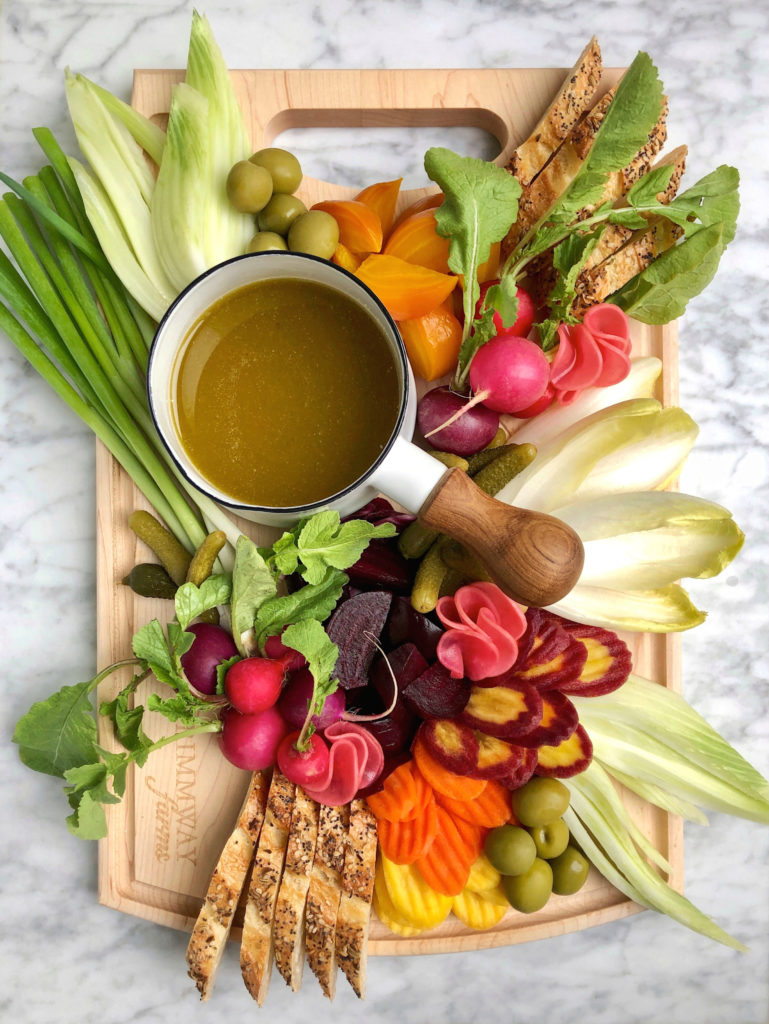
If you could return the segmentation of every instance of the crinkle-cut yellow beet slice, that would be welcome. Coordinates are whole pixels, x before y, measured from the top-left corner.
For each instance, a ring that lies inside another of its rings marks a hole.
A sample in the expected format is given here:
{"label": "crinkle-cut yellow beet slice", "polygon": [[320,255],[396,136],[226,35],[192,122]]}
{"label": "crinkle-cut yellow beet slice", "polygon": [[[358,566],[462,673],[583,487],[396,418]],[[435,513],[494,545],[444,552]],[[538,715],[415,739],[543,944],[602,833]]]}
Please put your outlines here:
{"label": "crinkle-cut yellow beet slice", "polygon": [[506,911],[510,905],[501,884],[500,884],[489,890],[486,890],[479,895],[488,902],[492,903],[496,906],[503,907]]}
{"label": "crinkle-cut yellow beet slice", "polygon": [[381,922],[393,932],[404,937],[411,937],[421,934],[423,929],[415,926],[408,922],[395,908],[389,895],[384,877],[380,860],[377,865],[373,902],[374,909]]}
{"label": "crinkle-cut yellow beet slice", "polygon": [[469,876],[465,888],[473,893],[482,894],[499,886],[501,878],[500,874],[493,866],[482,851],[471,866]]}
{"label": "crinkle-cut yellow beet slice", "polygon": [[468,927],[478,930],[485,930],[499,923],[506,913],[507,903],[502,907],[478,894],[466,889],[453,899],[452,911]]}
{"label": "crinkle-cut yellow beet slice", "polygon": [[381,861],[383,874],[388,894],[397,913],[414,927],[425,929],[437,926],[448,916],[452,905],[452,897],[440,894],[427,885],[415,865],[397,865],[382,856]]}

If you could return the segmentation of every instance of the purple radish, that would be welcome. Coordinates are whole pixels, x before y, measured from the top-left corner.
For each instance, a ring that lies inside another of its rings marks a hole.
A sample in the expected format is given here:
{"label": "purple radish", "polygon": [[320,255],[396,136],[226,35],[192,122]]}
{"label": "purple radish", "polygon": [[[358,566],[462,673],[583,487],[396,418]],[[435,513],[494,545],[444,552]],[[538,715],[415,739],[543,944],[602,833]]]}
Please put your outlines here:
{"label": "purple radish", "polygon": [[213,695],[216,691],[216,669],[219,664],[237,655],[238,651],[230,634],[219,626],[207,623],[194,623],[188,627],[188,631],[194,634],[195,639],[191,647],[181,658],[181,663],[188,680],[193,687],[204,695]]}
{"label": "purple radish", "polygon": [[479,404],[471,405],[468,399],[451,391],[449,387],[443,386],[431,390],[424,395],[418,406],[417,421],[419,429],[430,445],[438,450],[462,456],[472,455],[484,448],[491,442],[499,427],[499,416],[489,408]]}
{"label": "purple radish", "polygon": [[[299,730],[303,727],[308,711],[308,702],[313,697],[314,681],[310,669],[302,669],[292,674],[278,700],[278,708],[290,728]],[[312,723],[317,729],[322,731],[342,717],[345,709],[345,692],[339,689],[326,697],[321,714],[313,716]]]}

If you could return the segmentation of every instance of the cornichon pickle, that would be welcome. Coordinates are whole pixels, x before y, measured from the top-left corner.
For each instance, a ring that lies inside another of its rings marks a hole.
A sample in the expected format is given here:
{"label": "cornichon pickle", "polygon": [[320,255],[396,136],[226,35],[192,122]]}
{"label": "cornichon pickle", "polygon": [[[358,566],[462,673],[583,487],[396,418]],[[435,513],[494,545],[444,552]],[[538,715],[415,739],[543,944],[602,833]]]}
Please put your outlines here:
{"label": "cornichon pickle", "polygon": [[122,579],[122,584],[130,587],[134,592],[143,597],[173,600],[176,594],[177,586],[166,571],[161,565],[152,563],[140,563],[132,568],[130,572]]}
{"label": "cornichon pickle", "polygon": [[416,559],[424,556],[440,535],[439,532],[425,526],[416,519],[404,529],[399,536],[397,546],[401,554],[408,559]]}
{"label": "cornichon pickle", "polygon": [[485,448],[468,458],[468,471],[472,477],[488,465],[504,454],[518,447],[517,445],[511,444],[505,444],[497,446]]}
{"label": "cornichon pickle", "polygon": [[417,570],[411,595],[412,606],[419,612],[426,613],[434,609],[440,595],[441,587],[449,570],[441,556],[440,543],[436,541],[423,558]]}
{"label": "cornichon pickle", "polygon": [[462,574],[469,579],[490,582],[491,578],[483,564],[474,553],[457,541],[447,539],[441,546],[441,556],[446,565]]}
{"label": "cornichon pickle", "polygon": [[496,433],[487,446],[485,450],[496,448],[504,445],[507,438],[507,433],[501,424]]}
{"label": "cornichon pickle", "polygon": [[532,462],[538,451],[533,444],[526,443],[512,447],[510,451],[505,453],[478,472],[474,478],[474,482],[486,493],[493,496]]}
{"label": "cornichon pickle", "polygon": [[159,559],[173,581],[179,586],[186,581],[187,573],[191,560],[191,555],[167,529],[151,514],[143,510],[137,510],[129,518],[129,526],[137,536],[141,540],[148,546]]}
{"label": "cornichon pickle", "polygon": [[442,463],[449,468],[458,468],[466,472],[468,471],[468,460],[460,456],[451,453],[434,450],[429,450],[428,454]]}
{"label": "cornichon pickle", "polygon": [[207,536],[198,548],[189,564],[186,576],[186,581],[191,582],[198,586],[211,575],[216,558],[226,542],[226,536],[223,531],[214,531]]}

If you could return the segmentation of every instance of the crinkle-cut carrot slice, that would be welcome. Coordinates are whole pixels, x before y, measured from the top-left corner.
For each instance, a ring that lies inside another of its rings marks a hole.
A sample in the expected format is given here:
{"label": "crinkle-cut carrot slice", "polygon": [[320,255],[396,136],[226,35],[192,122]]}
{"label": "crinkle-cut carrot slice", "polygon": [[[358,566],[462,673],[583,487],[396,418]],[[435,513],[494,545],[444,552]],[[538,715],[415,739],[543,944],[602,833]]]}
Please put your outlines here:
{"label": "crinkle-cut carrot slice", "polygon": [[477,799],[486,787],[486,780],[457,775],[445,768],[432,757],[421,738],[418,736],[413,749],[414,758],[419,771],[427,782],[436,792],[457,800],[467,801]]}
{"label": "crinkle-cut carrot slice", "polygon": [[501,906],[496,903],[486,899],[481,895],[466,889],[453,899],[452,910],[455,916],[469,927],[478,930],[484,930],[492,927],[499,923],[505,915],[509,905]]}
{"label": "crinkle-cut carrot slice", "polygon": [[382,863],[381,858],[377,861],[375,884],[373,896],[373,909],[382,923],[393,932],[404,937],[412,937],[421,933],[424,929],[415,925],[398,912],[389,894],[382,869]]}
{"label": "crinkle-cut carrot slice", "polygon": [[415,806],[413,812],[413,817],[416,817],[425,811],[428,805],[435,800],[436,795],[434,791],[420,771],[415,761],[410,762],[415,784],[416,792]]}
{"label": "crinkle-cut carrot slice", "polygon": [[488,830],[461,818],[451,818],[453,823],[463,842],[466,849],[470,854],[470,859],[467,866],[470,866],[482,850]]}
{"label": "crinkle-cut carrot slice", "polygon": [[437,926],[447,917],[451,909],[452,898],[440,893],[430,887],[415,865],[397,865],[380,853],[382,871],[387,890],[393,905],[399,916],[414,927],[425,929]]}
{"label": "crinkle-cut carrot slice", "polygon": [[485,853],[480,853],[471,866],[470,871],[466,885],[466,889],[476,893],[484,893],[494,889],[500,885],[501,879],[501,874],[491,863]]}
{"label": "crinkle-cut carrot slice", "polygon": [[493,828],[508,822],[511,812],[511,802],[510,791],[499,783],[489,780],[485,789],[475,800],[461,801],[455,800],[442,794],[436,794],[436,800],[455,817],[485,828]]}
{"label": "crinkle-cut carrot slice", "polygon": [[437,804],[432,799],[422,814],[413,819],[393,822],[383,818],[377,821],[377,830],[381,849],[385,856],[395,863],[400,865],[411,864],[426,853],[434,839],[438,828]]}
{"label": "crinkle-cut carrot slice", "polygon": [[460,819],[454,820],[446,810],[438,805],[438,830],[434,839],[426,853],[415,862],[417,868],[428,885],[436,891],[452,897],[457,895],[465,888],[472,864],[476,858],[479,851],[474,842],[469,841],[465,830],[474,828]]}
{"label": "crinkle-cut carrot slice", "polygon": [[412,817],[417,813],[418,799],[423,799],[422,791],[418,792],[412,765],[414,763],[410,761],[400,765],[385,779],[382,790],[366,798],[371,810],[377,818],[398,821]]}

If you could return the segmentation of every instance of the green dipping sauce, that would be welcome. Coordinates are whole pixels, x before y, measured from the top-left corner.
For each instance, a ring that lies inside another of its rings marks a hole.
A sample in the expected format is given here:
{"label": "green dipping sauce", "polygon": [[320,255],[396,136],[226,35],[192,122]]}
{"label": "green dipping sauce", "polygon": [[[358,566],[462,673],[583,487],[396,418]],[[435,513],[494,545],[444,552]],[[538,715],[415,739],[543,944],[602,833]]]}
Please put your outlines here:
{"label": "green dipping sauce", "polygon": [[325,285],[296,279],[275,279],[249,284],[224,297],[207,310],[193,327],[183,347],[174,393],[177,432],[187,455],[204,478],[237,503],[273,507],[290,507],[318,502],[348,487],[373,464],[391,437],[400,411],[401,385],[395,357],[383,331],[366,310],[345,295]]}

